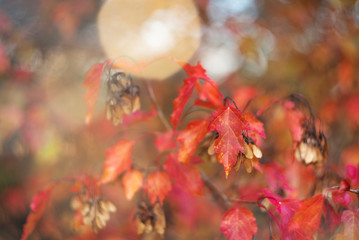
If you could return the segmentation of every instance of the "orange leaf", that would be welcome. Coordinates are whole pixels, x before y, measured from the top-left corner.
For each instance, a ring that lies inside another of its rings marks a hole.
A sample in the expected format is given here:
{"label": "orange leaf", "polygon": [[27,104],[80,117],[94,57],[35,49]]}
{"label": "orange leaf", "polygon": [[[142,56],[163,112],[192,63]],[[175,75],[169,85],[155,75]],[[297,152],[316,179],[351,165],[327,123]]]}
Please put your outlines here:
{"label": "orange leaf", "polygon": [[[206,70],[202,67],[200,63],[195,66],[182,62],[176,60],[172,60],[180,65],[181,65],[186,72],[188,76],[188,78],[184,80],[184,84],[179,90],[179,94],[177,98],[173,101],[174,109],[171,115],[170,121],[173,125],[174,130],[177,126],[183,111],[192,93],[195,86],[198,92],[201,101],[208,100],[211,106],[221,106],[221,97],[223,97],[219,91],[217,84],[206,75]],[[205,83],[202,85],[196,80],[200,79],[205,80]]]}
{"label": "orange leaf", "polygon": [[298,211],[294,215],[290,221],[288,227],[288,231],[282,239],[291,239],[306,240],[313,239],[313,234],[319,229],[320,219],[322,215],[323,209],[324,198],[322,194],[318,194],[313,197],[302,201],[301,200],[301,205]]}
{"label": "orange leaf", "polygon": [[50,198],[53,189],[55,185],[56,184],[52,184],[52,185],[41,191],[33,197],[30,207],[32,211],[28,216],[25,224],[23,228],[23,233],[21,239],[21,240],[25,240],[31,234],[41,217]]}
{"label": "orange leaf", "polygon": [[350,240],[359,239],[359,211],[357,210],[344,210],[342,214],[341,220],[344,224],[344,234],[346,238],[346,239]]}
{"label": "orange leaf", "polygon": [[136,192],[136,191],[142,187],[143,181],[142,173],[140,171],[136,170],[131,170],[126,172],[122,179],[122,184],[123,182],[126,198],[129,200],[131,200]]}
{"label": "orange leaf", "polygon": [[184,80],[184,84],[179,90],[179,94],[177,98],[173,101],[174,109],[170,117],[170,121],[173,125],[173,129],[175,129],[176,128],[178,124],[183,111],[191,95],[195,85],[197,79],[192,77],[193,78],[188,78]]}
{"label": "orange leaf", "polygon": [[256,118],[253,114],[249,113],[244,113],[244,117],[248,123],[250,130],[249,132],[248,130],[249,135],[254,141],[256,144],[258,141],[258,135],[264,138],[266,138],[266,136],[264,130],[263,123]]}
{"label": "orange leaf", "polygon": [[134,143],[134,141],[124,140],[120,140],[112,147],[108,149],[105,153],[107,157],[104,163],[104,167],[102,176],[100,182],[102,184],[110,182],[116,179],[118,175],[125,171],[130,169],[132,162],[131,156]]}
{"label": "orange leaf", "polygon": [[185,130],[182,131],[178,134],[177,141],[181,143],[178,154],[178,161],[181,162],[188,163],[190,158],[194,153],[199,143],[203,140],[205,136],[208,131],[208,121],[206,120],[201,120],[199,121],[193,121],[189,123],[188,124]]}
{"label": "orange leaf", "polygon": [[203,194],[203,190],[202,188],[203,184],[199,169],[194,165],[192,164],[186,164],[178,161],[176,155],[173,154],[168,156],[164,165],[164,168],[168,174],[171,178],[175,179],[176,182],[191,194],[196,195],[201,195]]}
{"label": "orange leaf", "polygon": [[90,124],[93,115],[98,94],[101,83],[102,74],[105,67],[109,62],[109,60],[108,60],[103,63],[93,65],[87,73],[83,85],[83,86],[88,88],[85,93],[84,101],[88,103],[88,106],[85,119],[86,124]]}
{"label": "orange leaf", "polygon": [[218,130],[219,136],[216,140],[214,146],[214,150],[217,154],[218,160],[224,167],[227,177],[234,164],[237,162],[237,157],[240,152],[244,152],[244,145],[245,143],[242,134],[242,130],[248,130],[247,122],[242,115],[240,111],[232,107],[228,106],[218,110],[212,114],[213,119],[208,126],[211,131]]}
{"label": "orange leaf", "polygon": [[150,200],[152,204],[156,203],[158,197],[160,203],[162,204],[165,197],[172,188],[171,182],[169,176],[164,172],[156,172],[151,174],[147,177],[147,181],[144,188],[147,192],[150,198]]}
{"label": "orange leaf", "polygon": [[257,227],[254,216],[250,210],[243,208],[232,208],[225,213],[222,219],[221,226],[221,232],[230,240],[235,240],[239,239],[246,240],[252,240],[253,236],[257,233]]}

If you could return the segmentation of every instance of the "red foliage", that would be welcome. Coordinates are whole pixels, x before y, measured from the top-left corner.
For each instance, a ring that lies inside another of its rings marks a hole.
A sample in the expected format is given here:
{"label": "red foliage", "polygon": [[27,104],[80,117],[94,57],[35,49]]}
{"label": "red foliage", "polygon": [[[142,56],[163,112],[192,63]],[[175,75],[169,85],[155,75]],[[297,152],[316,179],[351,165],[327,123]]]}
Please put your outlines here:
{"label": "red foliage", "polygon": [[35,195],[32,200],[30,205],[31,211],[26,220],[26,222],[23,228],[23,233],[21,239],[22,240],[26,240],[28,237],[32,232],[42,216],[47,204],[48,203],[51,196],[52,191],[55,185],[56,184],[52,184]]}
{"label": "red foliage", "polygon": [[342,214],[341,220],[344,224],[344,236],[349,240],[359,239],[359,211],[357,210],[345,210]]}
{"label": "red foliage", "polygon": [[109,148],[106,152],[107,157],[104,163],[103,173],[101,178],[100,183],[104,184],[112,181],[116,179],[118,175],[125,171],[130,169],[132,162],[131,156],[134,143],[134,141],[126,140],[119,140],[113,147]]}
{"label": "red foliage", "polygon": [[322,215],[324,199],[323,195],[319,194],[311,198],[304,200],[300,202],[300,207],[295,213],[289,222],[287,232],[283,233],[283,239],[296,239],[300,240],[313,239],[313,234],[319,229],[320,219]]}
{"label": "red foliage", "polygon": [[94,112],[95,106],[97,100],[99,89],[101,84],[101,80],[103,72],[104,69],[109,62],[110,61],[105,61],[104,63],[100,64],[96,64],[90,68],[86,75],[85,82],[84,80],[83,86],[87,88],[84,99],[84,101],[88,103],[88,106],[85,118],[85,123],[90,124]]}
{"label": "red foliage", "polygon": [[176,181],[180,186],[191,194],[195,194],[202,195],[204,190],[202,188],[203,184],[199,169],[194,165],[190,163],[186,164],[187,163],[180,162],[176,155],[172,154],[168,156],[164,165],[164,168],[168,175]]}
{"label": "red foliage", "polygon": [[143,177],[141,172],[137,170],[130,170],[126,172],[123,177],[122,180],[123,186],[124,184],[125,195],[128,200],[131,200],[136,192],[142,187],[143,183]]}
{"label": "red foliage", "polygon": [[225,213],[222,219],[221,226],[221,232],[230,240],[242,239],[245,240],[251,240],[253,236],[257,233],[257,227],[253,213],[249,210],[244,208],[232,208]]}
{"label": "red foliage", "polygon": [[210,122],[208,127],[211,132],[216,130],[219,134],[219,138],[215,140],[214,150],[217,154],[218,160],[224,167],[225,172],[227,176],[237,161],[237,157],[240,152],[244,152],[244,139],[242,133],[243,130],[249,130],[248,125],[241,112],[235,108],[229,106],[218,109],[215,113],[212,114],[212,119]]}
{"label": "red foliage", "polygon": [[161,171],[162,172],[156,172],[151,174],[147,177],[146,182],[144,186],[144,188],[147,192],[150,198],[150,202],[153,204],[156,203],[157,199],[162,205],[164,199],[168,193],[172,188],[172,186],[171,181],[169,177],[166,173]]}
{"label": "red foliage", "polygon": [[177,135],[177,140],[181,145],[178,151],[178,161],[181,162],[188,163],[190,158],[195,152],[199,144],[204,138],[208,131],[208,121],[206,120],[200,120],[198,121],[193,121],[189,123],[188,124],[185,130],[179,132],[178,137]]}

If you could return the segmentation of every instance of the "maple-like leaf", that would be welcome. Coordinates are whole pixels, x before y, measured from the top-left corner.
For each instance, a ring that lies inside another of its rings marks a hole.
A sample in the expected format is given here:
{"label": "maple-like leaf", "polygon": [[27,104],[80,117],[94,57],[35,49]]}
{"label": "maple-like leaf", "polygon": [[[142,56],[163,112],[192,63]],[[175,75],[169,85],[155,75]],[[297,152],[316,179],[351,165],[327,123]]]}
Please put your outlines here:
{"label": "maple-like leaf", "polygon": [[266,136],[264,130],[263,123],[256,118],[253,114],[249,113],[243,113],[244,117],[248,123],[249,130],[248,133],[249,137],[251,137],[254,141],[256,144],[258,141],[260,136],[264,138],[266,138]]}
{"label": "maple-like leaf", "polygon": [[93,65],[87,73],[84,81],[83,84],[84,87],[87,87],[85,94],[84,101],[88,103],[88,106],[85,118],[85,122],[88,124],[92,123],[91,122],[95,107],[96,101],[98,96],[99,90],[101,84],[101,80],[104,68],[109,63],[109,59],[103,63]]}
{"label": "maple-like leaf", "polygon": [[323,210],[324,198],[322,194],[318,194],[313,197],[300,202],[300,207],[291,219],[288,225],[287,233],[283,234],[283,239],[313,240],[313,234],[319,229],[319,225]]}
{"label": "maple-like leaf", "polygon": [[148,194],[150,198],[150,200],[152,204],[156,203],[157,198],[162,205],[163,201],[163,200],[171,189],[172,187],[171,181],[169,177],[166,172],[159,171],[151,174],[148,176],[144,188]]}
{"label": "maple-like leaf", "polygon": [[288,122],[289,127],[292,135],[293,141],[299,142],[301,140],[303,129],[302,124],[306,119],[305,115],[299,110],[295,108],[295,104],[290,101],[286,101],[282,103],[282,104],[284,108]]}
{"label": "maple-like leaf", "polygon": [[176,148],[176,144],[173,130],[157,134],[156,138],[155,139],[155,145],[158,150],[160,152]]}
{"label": "maple-like leaf", "polygon": [[124,186],[125,195],[128,200],[131,200],[136,192],[138,190],[142,187],[143,181],[143,177],[141,172],[137,170],[130,170],[125,173],[122,179],[122,182]]}
{"label": "maple-like leaf", "polygon": [[133,112],[132,114],[126,115],[123,116],[122,126],[126,127],[130,125],[135,124],[142,122],[151,120],[153,118],[157,115],[157,111],[155,107],[154,107],[148,112],[144,112],[140,110]]}
{"label": "maple-like leaf", "polygon": [[184,84],[179,90],[179,94],[177,98],[173,101],[174,109],[170,117],[170,121],[172,124],[174,129],[176,128],[178,124],[183,111],[191,95],[195,85],[197,79],[195,77],[191,77],[184,80]]}
{"label": "maple-like leaf", "polygon": [[104,163],[104,167],[102,176],[100,180],[102,184],[110,182],[116,179],[118,175],[125,171],[130,169],[132,162],[131,156],[134,143],[134,141],[126,140],[120,140],[112,147],[108,149],[105,153],[107,157]]}
{"label": "maple-like leaf", "polygon": [[176,154],[172,154],[167,157],[164,166],[165,170],[171,178],[175,179],[176,182],[191,194],[203,195],[203,188],[202,190],[203,182],[200,173],[200,171],[195,165],[190,163],[186,164],[178,161]]}
{"label": "maple-like leaf", "polygon": [[217,131],[219,135],[214,144],[214,150],[217,154],[218,160],[224,167],[225,172],[227,176],[232,168],[236,163],[239,152],[244,153],[244,148],[245,142],[242,133],[243,130],[249,130],[248,127],[247,122],[242,115],[240,111],[233,107],[227,106],[228,107],[221,108],[212,114],[212,118],[213,118],[210,122],[208,127],[210,131]]}
{"label": "maple-like leaf", "polygon": [[36,225],[40,219],[51,196],[52,191],[55,185],[56,184],[53,184],[38,193],[34,196],[30,205],[31,211],[31,212],[28,216],[25,224],[23,228],[23,233],[21,237],[21,240],[23,240],[27,239],[34,229]]}
{"label": "maple-like leaf", "polygon": [[257,232],[257,227],[253,213],[249,210],[244,208],[232,208],[225,213],[222,219],[221,226],[221,232],[230,240],[235,240],[239,239],[246,240],[251,240]]}
{"label": "maple-like leaf", "polygon": [[200,121],[195,121],[189,122],[185,130],[181,131],[178,135],[177,140],[181,145],[178,151],[178,161],[181,162],[188,163],[190,158],[194,153],[195,152],[198,145],[204,138],[208,131],[208,123],[210,123],[206,120],[198,120]]}
{"label": "maple-like leaf", "polygon": [[359,211],[357,210],[344,210],[342,214],[341,220],[344,224],[344,234],[346,238],[346,239],[351,240],[359,239]]}
{"label": "maple-like leaf", "polygon": [[[179,89],[179,94],[177,98],[173,101],[174,109],[172,115],[171,113],[170,121],[173,125],[174,130],[177,126],[183,111],[192,93],[195,86],[199,94],[200,100],[209,102],[208,106],[221,106],[221,97],[223,97],[218,89],[217,84],[206,75],[206,71],[199,62],[195,67],[189,64],[175,60],[174,61],[183,67],[188,76],[184,81],[184,85]],[[198,80],[203,79],[205,82],[202,86]]]}

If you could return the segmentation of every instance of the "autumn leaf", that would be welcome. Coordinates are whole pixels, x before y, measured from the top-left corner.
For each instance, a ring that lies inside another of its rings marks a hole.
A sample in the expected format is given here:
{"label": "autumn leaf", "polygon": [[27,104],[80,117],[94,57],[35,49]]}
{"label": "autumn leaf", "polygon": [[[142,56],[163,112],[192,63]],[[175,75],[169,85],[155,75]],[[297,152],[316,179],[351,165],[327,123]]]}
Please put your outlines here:
{"label": "autumn leaf", "polygon": [[[218,89],[217,84],[206,75],[206,71],[199,62],[195,67],[190,64],[174,60],[177,63],[183,67],[188,76],[184,81],[184,85],[179,89],[179,94],[177,98],[173,101],[174,109],[172,115],[171,113],[170,121],[173,125],[174,130],[177,126],[183,111],[192,93],[195,86],[198,92],[201,101],[208,100],[212,106],[220,106],[222,96]],[[205,82],[202,86],[198,80],[203,79]]]}
{"label": "autumn leaf", "polygon": [[136,192],[142,187],[143,181],[143,177],[141,172],[137,170],[130,170],[125,173],[122,179],[122,182],[124,186],[125,195],[128,200],[131,200]]}
{"label": "autumn leaf", "polygon": [[174,134],[175,133],[171,130],[172,131],[165,131],[167,132],[157,134],[156,138],[155,139],[155,145],[156,147],[160,152],[176,148],[176,144]]}
{"label": "autumn leaf", "polygon": [[357,210],[344,210],[342,214],[341,220],[344,224],[344,234],[346,238],[346,239],[351,240],[359,239],[359,211]]}
{"label": "autumn leaf", "polygon": [[253,139],[255,143],[257,143],[259,139],[259,136],[266,138],[266,136],[264,130],[263,123],[256,118],[253,114],[249,113],[244,113],[243,115],[246,120],[248,123],[249,130],[248,133],[249,137],[250,137]]}
{"label": "autumn leaf", "polygon": [[170,117],[170,121],[172,124],[174,129],[176,128],[178,124],[183,111],[191,95],[195,85],[197,79],[193,77],[192,78],[188,78],[184,80],[184,84],[179,90],[179,94],[177,98],[173,101],[174,109]]}
{"label": "autumn leaf", "polygon": [[178,151],[178,161],[181,162],[188,163],[190,158],[195,152],[199,143],[203,140],[208,131],[208,121],[206,120],[200,120],[198,121],[193,121],[189,123],[188,124],[185,130],[179,132],[177,139],[177,141],[182,144],[181,145]]}
{"label": "autumn leaf", "polygon": [[203,84],[200,83],[200,81],[197,81],[195,87],[199,95],[199,100],[203,103],[207,103],[207,106],[214,109],[223,106],[222,96],[218,89],[218,86],[216,82],[207,77]]}
{"label": "autumn leaf", "polygon": [[154,106],[149,112],[144,112],[140,110],[133,112],[132,114],[126,115],[123,116],[122,126],[126,127],[130,125],[135,124],[142,122],[148,121],[155,117],[157,115],[157,111]]}
{"label": "autumn leaf", "polygon": [[104,163],[104,167],[102,176],[100,182],[102,184],[110,182],[116,179],[118,175],[125,171],[130,169],[132,162],[131,156],[134,143],[134,141],[124,140],[120,140],[112,147],[108,149],[105,153],[107,157]]}
{"label": "autumn leaf", "polygon": [[241,132],[248,129],[247,123],[240,111],[232,107],[228,106],[218,110],[212,114],[212,118],[213,118],[210,122],[208,127],[211,132],[216,130],[219,134],[219,136],[216,140],[214,146],[214,150],[217,154],[218,160],[223,165],[227,177],[234,164],[236,163],[239,152],[244,152],[244,146],[245,142]]}
{"label": "autumn leaf", "polygon": [[144,189],[148,194],[150,198],[151,204],[155,204],[157,200],[157,198],[162,205],[164,199],[168,193],[172,188],[172,186],[171,181],[169,177],[165,172],[160,171],[150,174],[147,178],[147,180]]}
{"label": "autumn leaf", "polygon": [[320,220],[322,215],[323,209],[324,198],[322,194],[318,194],[313,197],[300,202],[300,207],[291,219],[288,225],[288,233],[284,234],[283,239],[291,239],[306,240],[313,239],[313,235],[319,228]]}
{"label": "autumn leaf", "polygon": [[38,193],[34,196],[30,205],[31,211],[31,212],[28,216],[25,224],[23,228],[23,233],[21,239],[22,240],[23,240],[27,239],[30,234],[31,234],[42,215],[51,196],[52,191],[55,185],[56,184],[53,184]]}
{"label": "autumn leaf", "polygon": [[109,62],[109,60],[108,60],[103,63],[93,65],[87,73],[83,85],[85,87],[87,87],[85,94],[84,101],[88,103],[88,106],[86,114],[85,119],[86,124],[90,124],[92,120],[92,117],[94,112],[95,106],[99,91],[101,83],[102,74],[105,67]]}
{"label": "autumn leaf", "polygon": [[187,191],[191,194],[196,195],[203,195],[203,188],[202,190],[203,182],[200,174],[200,170],[193,164],[186,164],[178,161],[176,154],[172,154],[167,157],[164,166],[165,170],[171,178],[175,179],[175,181]]}
{"label": "autumn leaf", "polygon": [[230,240],[235,240],[239,239],[246,240],[252,240],[253,236],[257,233],[257,227],[254,216],[250,210],[243,208],[232,208],[225,213],[222,219],[221,226],[221,232]]}

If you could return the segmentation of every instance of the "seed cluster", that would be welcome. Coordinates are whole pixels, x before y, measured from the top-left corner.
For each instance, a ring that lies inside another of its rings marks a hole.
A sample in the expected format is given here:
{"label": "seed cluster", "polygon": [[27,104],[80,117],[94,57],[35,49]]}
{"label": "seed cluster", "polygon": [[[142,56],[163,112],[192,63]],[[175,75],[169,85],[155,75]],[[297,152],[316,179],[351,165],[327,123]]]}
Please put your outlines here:
{"label": "seed cluster", "polygon": [[107,89],[106,112],[106,116],[108,120],[112,120],[115,126],[121,123],[123,118],[123,114],[130,114],[140,109],[141,106],[140,101],[139,92],[139,87],[133,84],[133,81],[130,75],[127,75],[123,72],[118,72],[113,74],[107,82]]}

